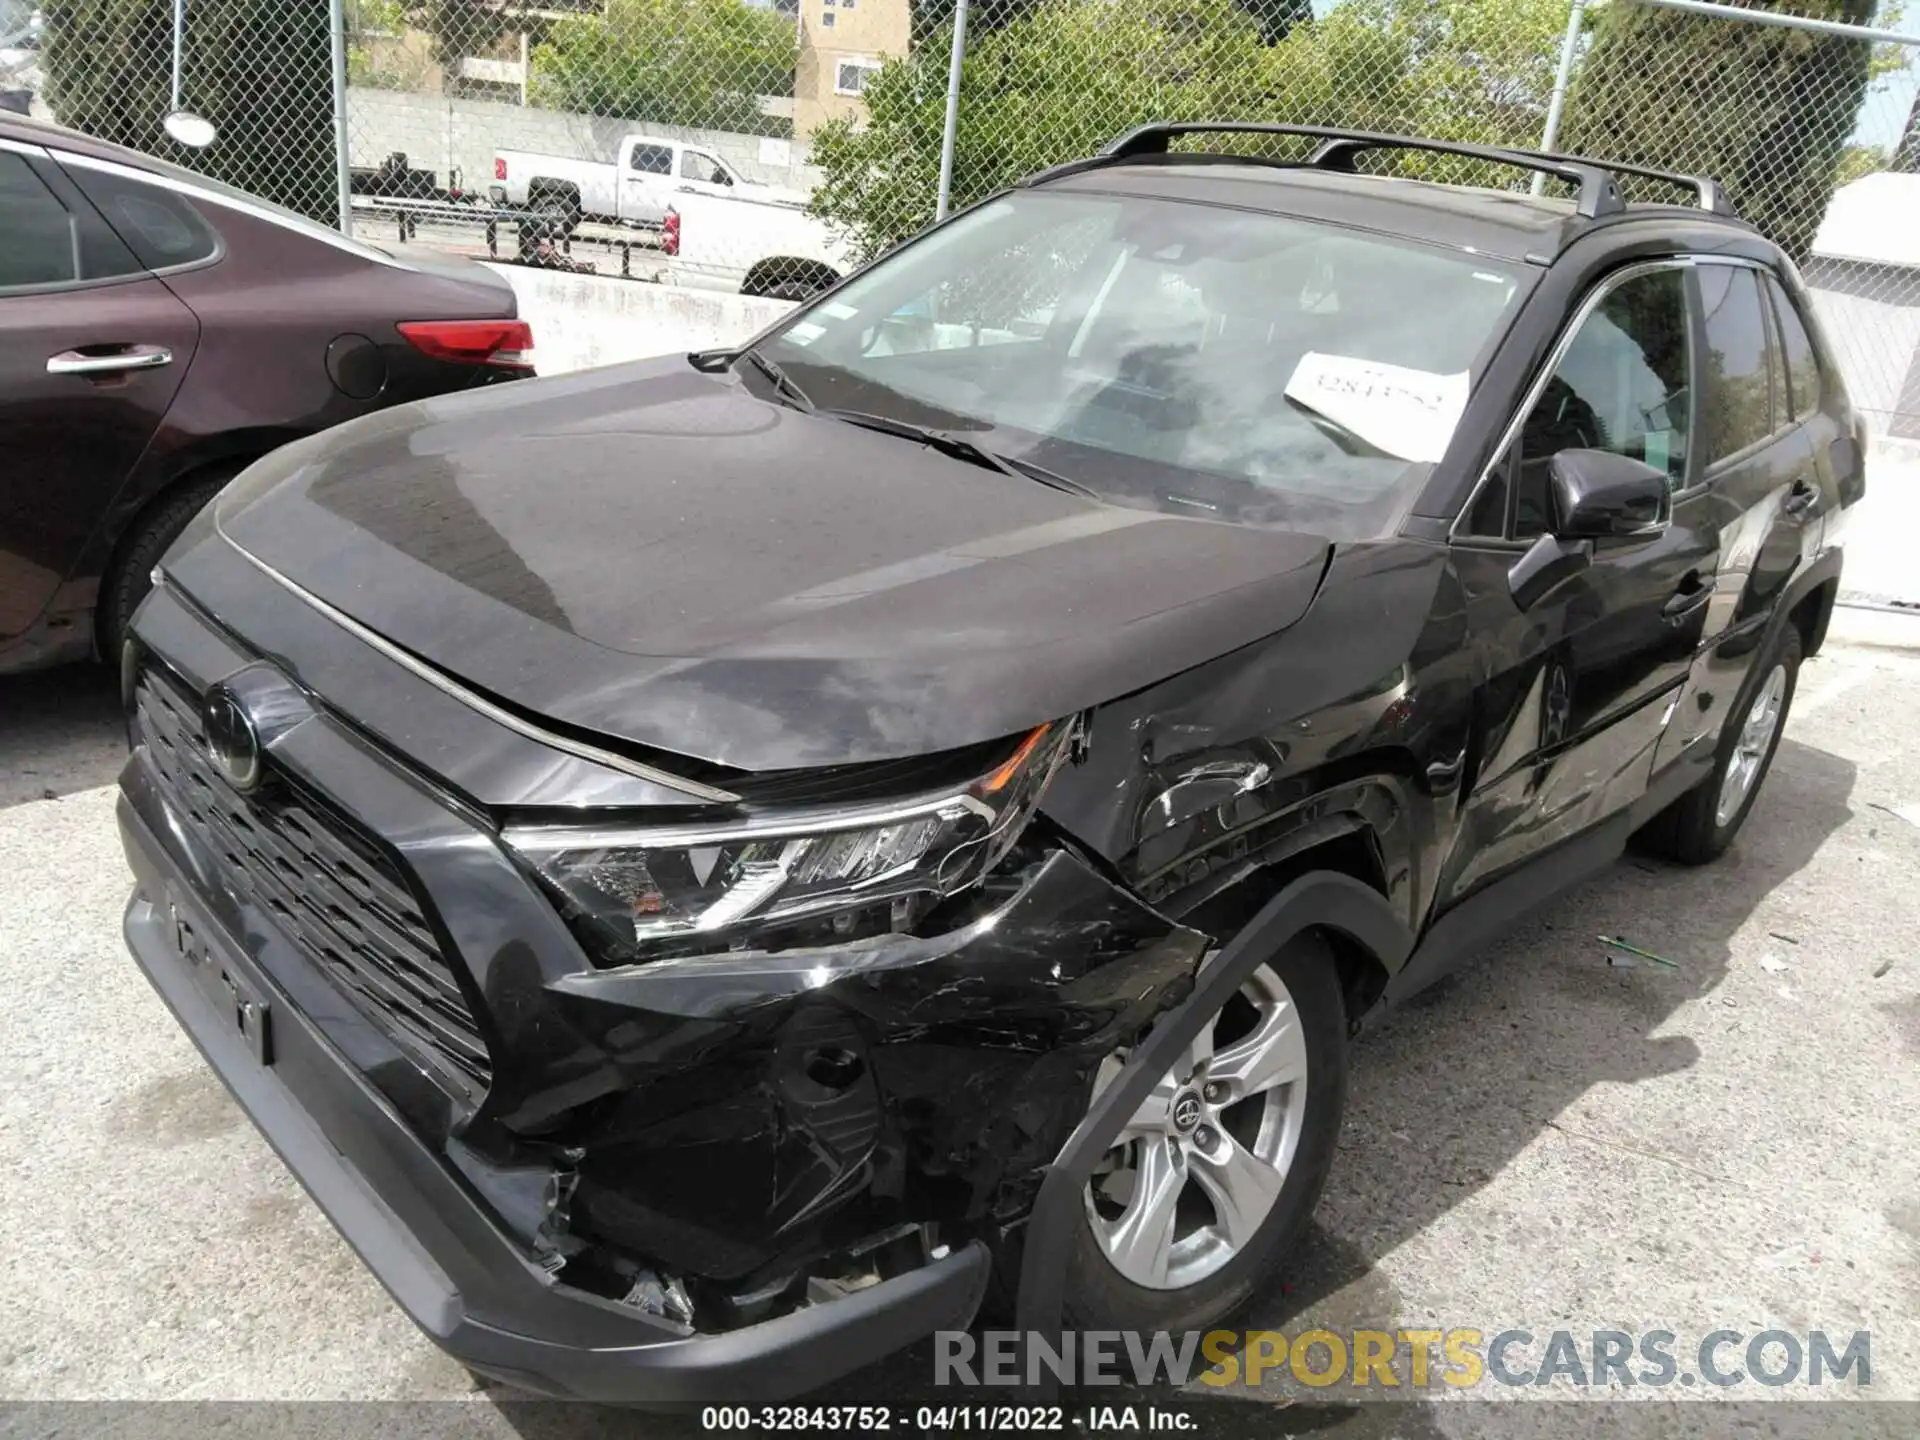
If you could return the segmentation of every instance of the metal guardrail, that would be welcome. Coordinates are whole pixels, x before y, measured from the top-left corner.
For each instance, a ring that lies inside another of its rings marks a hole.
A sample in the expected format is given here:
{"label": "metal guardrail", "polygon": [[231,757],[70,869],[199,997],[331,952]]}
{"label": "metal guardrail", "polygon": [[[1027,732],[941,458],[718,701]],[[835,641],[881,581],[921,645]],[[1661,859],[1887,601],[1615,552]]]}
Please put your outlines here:
{"label": "metal guardrail", "polygon": [[[562,255],[571,256],[575,243],[598,246],[620,256],[622,278],[637,278],[633,271],[633,252],[660,253],[661,239],[657,227],[609,225],[587,221],[562,230],[547,212],[477,200],[419,199],[358,195],[351,197],[351,210],[358,215],[387,218],[395,225],[395,238],[402,244],[414,243],[421,223],[481,227],[489,259],[507,262],[540,263],[528,258],[528,239],[548,242]],[[512,253],[502,257],[500,242],[501,227],[510,227],[516,240]]]}

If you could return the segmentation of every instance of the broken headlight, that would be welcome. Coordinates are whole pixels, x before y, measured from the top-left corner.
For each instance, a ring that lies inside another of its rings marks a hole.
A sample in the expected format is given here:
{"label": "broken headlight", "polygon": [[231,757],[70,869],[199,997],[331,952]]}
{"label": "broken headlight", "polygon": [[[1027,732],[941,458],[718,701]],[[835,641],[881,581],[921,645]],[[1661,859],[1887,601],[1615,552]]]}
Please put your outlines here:
{"label": "broken headlight", "polygon": [[530,864],[599,965],[617,965],[739,948],[824,943],[908,928],[934,905],[980,880],[1015,843],[1078,732],[1072,721],[1041,726],[1025,736],[1004,763],[965,786],[898,803],[797,812],[700,827],[619,829],[513,827],[502,838]]}

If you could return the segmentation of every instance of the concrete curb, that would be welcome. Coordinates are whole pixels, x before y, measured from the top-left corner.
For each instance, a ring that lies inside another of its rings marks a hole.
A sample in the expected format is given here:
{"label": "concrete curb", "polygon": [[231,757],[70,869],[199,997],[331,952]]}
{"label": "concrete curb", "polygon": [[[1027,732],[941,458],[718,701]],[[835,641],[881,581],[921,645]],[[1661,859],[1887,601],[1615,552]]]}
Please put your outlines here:
{"label": "concrete curb", "polygon": [[1843,600],[1834,610],[1828,632],[1828,642],[1835,644],[1920,652],[1920,610],[1912,612],[1851,604]]}

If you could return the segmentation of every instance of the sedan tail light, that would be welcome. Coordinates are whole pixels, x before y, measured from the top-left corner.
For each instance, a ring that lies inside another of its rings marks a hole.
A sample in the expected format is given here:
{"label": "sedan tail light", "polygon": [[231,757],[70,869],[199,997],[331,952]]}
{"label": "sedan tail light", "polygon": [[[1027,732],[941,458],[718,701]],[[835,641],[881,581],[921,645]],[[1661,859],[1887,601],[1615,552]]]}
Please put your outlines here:
{"label": "sedan tail light", "polygon": [[508,168],[507,161],[502,157],[497,156],[494,160],[494,181],[506,181],[508,177]]}
{"label": "sedan tail light", "polygon": [[491,319],[401,322],[397,328],[414,348],[433,358],[453,362],[519,370],[533,369],[533,338],[528,322],[517,319]]}
{"label": "sedan tail light", "polygon": [[680,251],[681,225],[681,218],[678,211],[670,207],[667,211],[663,220],[661,230],[661,252],[668,257],[677,257]]}

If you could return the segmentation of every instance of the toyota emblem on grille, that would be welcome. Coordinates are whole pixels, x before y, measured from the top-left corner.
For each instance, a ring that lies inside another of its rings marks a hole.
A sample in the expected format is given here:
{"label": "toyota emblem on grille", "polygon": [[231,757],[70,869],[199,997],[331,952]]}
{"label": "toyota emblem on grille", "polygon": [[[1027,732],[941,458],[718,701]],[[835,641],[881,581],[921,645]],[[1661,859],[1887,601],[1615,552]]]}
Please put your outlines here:
{"label": "toyota emblem on grille", "polygon": [[224,778],[237,792],[246,793],[258,788],[262,777],[261,746],[253,722],[238,698],[223,685],[216,684],[207,692],[201,711],[207,753]]}

